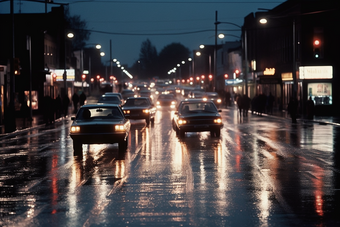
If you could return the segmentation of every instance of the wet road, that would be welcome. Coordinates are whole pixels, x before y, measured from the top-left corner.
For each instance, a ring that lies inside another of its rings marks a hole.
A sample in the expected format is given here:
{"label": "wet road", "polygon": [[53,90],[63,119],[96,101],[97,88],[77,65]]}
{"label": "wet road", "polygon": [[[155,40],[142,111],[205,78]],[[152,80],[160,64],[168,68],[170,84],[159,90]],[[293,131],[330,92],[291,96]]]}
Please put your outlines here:
{"label": "wet road", "polygon": [[330,125],[322,125],[314,123],[301,123],[293,125],[286,119],[251,115],[241,119],[234,109],[223,109],[222,115],[224,123],[220,138],[211,138],[209,133],[187,133],[184,139],[178,139],[171,127],[172,112],[168,110],[158,110],[154,126],[146,127],[144,121],[133,121],[129,138],[129,149],[124,153],[119,153],[117,145],[84,145],[84,155],[80,157],[73,157],[72,141],[68,135],[71,122],[67,120],[58,121],[52,126],[45,126],[2,137],[0,141],[0,226],[196,226],[340,226],[340,159],[339,154],[340,128]]}

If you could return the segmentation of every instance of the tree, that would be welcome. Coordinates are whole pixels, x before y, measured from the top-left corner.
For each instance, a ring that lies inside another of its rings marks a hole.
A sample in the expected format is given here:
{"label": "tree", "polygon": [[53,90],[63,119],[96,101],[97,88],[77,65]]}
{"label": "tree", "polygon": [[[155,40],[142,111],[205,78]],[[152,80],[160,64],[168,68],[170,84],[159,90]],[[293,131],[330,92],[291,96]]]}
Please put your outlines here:
{"label": "tree", "polygon": [[145,79],[150,78],[157,76],[157,59],[158,57],[156,48],[152,45],[150,40],[148,39],[142,43],[139,57],[141,72],[142,70],[141,76],[140,74],[141,79]]}
{"label": "tree", "polygon": [[[171,43],[163,48],[159,54],[158,61],[158,65],[160,69],[159,74],[162,78],[167,77],[167,72],[172,68],[183,61],[187,61],[190,55],[190,50],[186,47],[179,43]],[[188,68],[184,67],[185,70],[182,71],[183,75],[188,74]]]}
{"label": "tree", "polygon": [[74,37],[72,43],[74,51],[75,50],[79,50],[84,48],[86,44],[86,41],[88,41],[90,37],[91,32],[88,30],[87,29],[87,22],[81,19],[79,15],[70,16],[70,13],[68,9],[69,8],[65,9],[65,14],[66,20],[70,30],[74,33]]}

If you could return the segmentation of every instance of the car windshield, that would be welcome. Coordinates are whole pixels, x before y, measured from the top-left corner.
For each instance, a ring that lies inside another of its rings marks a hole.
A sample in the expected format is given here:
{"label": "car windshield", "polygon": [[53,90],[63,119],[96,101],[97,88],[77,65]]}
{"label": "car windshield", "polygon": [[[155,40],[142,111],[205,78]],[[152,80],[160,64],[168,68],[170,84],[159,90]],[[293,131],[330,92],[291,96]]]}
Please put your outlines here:
{"label": "car windshield", "polygon": [[85,120],[104,119],[124,119],[124,115],[123,115],[122,111],[120,111],[118,107],[94,107],[92,108],[81,108],[78,113],[76,119],[79,120]]}
{"label": "car windshield", "polygon": [[203,112],[208,112],[213,113],[218,112],[217,108],[216,107],[213,103],[209,102],[195,102],[191,103],[185,103],[180,106],[179,112],[182,114],[192,113]]}
{"label": "car windshield", "polygon": [[127,99],[126,103],[123,105],[128,107],[131,106],[129,107],[134,106],[144,106],[142,107],[149,106],[150,104],[150,102],[146,99]]}

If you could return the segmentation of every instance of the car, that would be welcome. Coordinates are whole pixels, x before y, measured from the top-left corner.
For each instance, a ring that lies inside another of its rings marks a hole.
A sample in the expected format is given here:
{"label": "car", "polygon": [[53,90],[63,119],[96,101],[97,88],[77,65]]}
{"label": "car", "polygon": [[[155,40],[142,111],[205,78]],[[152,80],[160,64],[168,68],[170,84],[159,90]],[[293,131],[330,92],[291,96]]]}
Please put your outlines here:
{"label": "car", "polygon": [[103,95],[115,95],[119,96],[119,97],[122,101],[122,103],[124,99],[123,98],[122,94],[117,92],[107,92]]}
{"label": "car", "polygon": [[119,97],[118,95],[104,95],[106,94],[103,95],[99,98],[98,103],[108,103],[122,105],[122,101]]}
{"label": "car", "polygon": [[131,125],[130,120],[125,118],[124,114],[120,106],[116,104],[89,104],[81,106],[75,117],[70,118],[74,121],[71,123],[70,134],[71,139],[72,137],[73,143],[74,155],[82,155],[82,144],[111,144],[118,143],[119,149],[121,151],[126,151],[128,144],[128,137]]}
{"label": "car", "polygon": [[217,108],[219,108],[222,102],[222,100],[219,96],[217,92],[205,92],[205,95],[204,93],[203,97],[213,101]]}
{"label": "car", "polygon": [[122,107],[122,109],[124,113],[126,118],[131,119],[145,119],[147,127],[151,123],[149,122],[154,123],[155,118],[156,110],[155,106],[152,103],[151,99],[147,97],[131,97],[126,100],[126,101]]}
{"label": "car", "polygon": [[165,107],[169,107],[173,109],[175,108],[177,104],[177,100],[175,96],[172,94],[160,94],[157,99],[156,103],[156,107],[159,108]]}
{"label": "car", "polygon": [[220,137],[220,132],[223,125],[221,116],[219,112],[221,112],[211,100],[203,99],[187,99],[180,102],[174,114],[172,121],[173,130],[175,130],[177,136],[184,137],[186,132],[197,132],[210,131],[211,137]]}
{"label": "car", "polygon": [[125,89],[121,91],[121,94],[124,100],[125,100],[130,97],[134,97],[135,95],[134,91],[129,89]]}

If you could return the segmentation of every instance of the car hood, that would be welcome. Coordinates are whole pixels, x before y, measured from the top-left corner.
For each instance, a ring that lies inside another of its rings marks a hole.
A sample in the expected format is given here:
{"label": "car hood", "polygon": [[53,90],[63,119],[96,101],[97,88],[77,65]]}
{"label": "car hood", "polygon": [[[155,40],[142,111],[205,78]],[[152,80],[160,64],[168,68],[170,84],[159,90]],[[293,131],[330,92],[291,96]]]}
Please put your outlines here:
{"label": "car hood", "polygon": [[221,117],[220,114],[216,113],[198,112],[200,113],[181,114],[178,116],[181,118],[193,118],[191,119],[197,118],[201,118],[203,117],[208,118],[212,118]]}
{"label": "car hood", "polygon": [[91,120],[87,121],[83,120],[75,120],[72,124],[72,126],[79,126],[84,125],[82,126],[95,125],[110,125],[110,124],[114,125],[119,124],[123,124],[127,122],[129,120],[125,119],[121,120],[115,119],[111,119],[109,120]]}
{"label": "car hood", "polygon": [[133,110],[144,109],[148,109],[152,107],[150,106],[136,106],[138,107],[134,106],[123,106],[122,109],[125,110]]}

